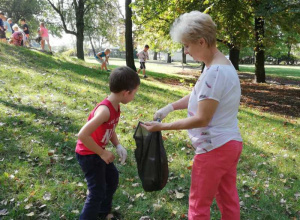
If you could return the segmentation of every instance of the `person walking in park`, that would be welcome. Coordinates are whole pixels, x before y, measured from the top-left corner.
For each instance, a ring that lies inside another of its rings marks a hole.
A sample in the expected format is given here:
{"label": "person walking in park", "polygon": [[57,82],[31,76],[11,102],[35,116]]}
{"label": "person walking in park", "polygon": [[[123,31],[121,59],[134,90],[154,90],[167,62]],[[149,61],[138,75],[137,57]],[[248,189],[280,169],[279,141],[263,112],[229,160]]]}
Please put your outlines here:
{"label": "person walking in park", "polygon": [[49,37],[48,30],[49,29],[45,28],[45,26],[44,22],[42,22],[40,23],[39,34],[41,38],[41,47],[43,51],[45,47],[45,41],[47,41],[48,46],[50,53],[51,51],[51,47],[49,41]]}
{"label": "person walking in park", "polygon": [[6,40],[6,35],[5,31],[4,24],[3,20],[4,14],[1,10],[0,13],[0,42],[4,42],[5,44]]}
{"label": "person walking in park", "polygon": [[145,66],[146,60],[149,60],[149,56],[147,51],[149,50],[149,46],[147,45],[145,45],[143,50],[138,53],[137,52],[138,59],[139,57],[140,67],[137,72],[139,74],[142,69],[143,73],[143,77],[146,78],[147,78],[146,71],[146,64]]}
{"label": "person walking in park", "polygon": [[194,60],[205,62],[205,68],[195,85],[191,93],[183,98],[160,109],[154,115],[154,119],[163,119],[174,110],[188,109],[188,118],[169,123],[148,122],[143,125],[148,131],[175,130],[187,129],[192,143],[195,150],[195,154],[192,168],[188,216],[189,220],[210,220],[210,207],[215,196],[219,208],[221,212],[223,220],[240,220],[240,212],[239,199],[236,186],[237,166],[242,149],[242,140],[238,125],[238,121],[237,117],[241,93],[240,82],[236,70],[229,60],[216,48],[216,26],[209,15],[198,11],[194,11],[181,15],[173,24],[170,33],[174,40],[182,43],[186,54],[192,56]]}
{"label": "person walking in park", "polygon": [[101,70],[106,69],[104,70],[108,71],[107,66],[108,61],[110,52],[111,52],[110,49],[105,49],[104,51],[97,53],[95,57],[97,60],[97,61],[101,63]]}
{"label": "person walking in park", "polygon": [[111,211],[113,195],[118,187],[119,174],[113,162],[115,158],[114,154],[110,151],[104,149],[110,140],[115,147],[123,165],[127,156],[127,151],[119,142],[115,129],[119,121],[120,113],[120,103],[127,104],[133,100],[140,84],[140,80],[137,74],[130,67],[119,67],[112,72],[109,78],[109,86],[111,94],[96,106],[89,115],[87,123],[83,126],[79,132],[76,148],[76,157],[86,178],[89,192],[80,216],[80,220],[96,220],[98,216],[107,217]]}
{"label": "person walking in park", "polygon": [[[26,40],[27,39],[25,43],[26,43],[27,46],[30,46],[29,41],[30,34],[29,27],[27,24],[25,19],[23,18],[19,21],[21,22],[22,28],[26,36]],[[24,45],[25,47],[25,44]]]}

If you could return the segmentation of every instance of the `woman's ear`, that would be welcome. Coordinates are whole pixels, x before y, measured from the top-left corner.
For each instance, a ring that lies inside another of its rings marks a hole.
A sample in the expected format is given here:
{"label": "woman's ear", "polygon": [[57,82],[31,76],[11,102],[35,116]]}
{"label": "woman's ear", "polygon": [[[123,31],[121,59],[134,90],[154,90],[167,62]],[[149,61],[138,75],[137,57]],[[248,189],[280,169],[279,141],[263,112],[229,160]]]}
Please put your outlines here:
{"label": "woman's ear", "polygon": [[198,43],[201,45],[199,46],[203,46],[205,43],[205,39],[204,38],[200,38],[198,41]]}

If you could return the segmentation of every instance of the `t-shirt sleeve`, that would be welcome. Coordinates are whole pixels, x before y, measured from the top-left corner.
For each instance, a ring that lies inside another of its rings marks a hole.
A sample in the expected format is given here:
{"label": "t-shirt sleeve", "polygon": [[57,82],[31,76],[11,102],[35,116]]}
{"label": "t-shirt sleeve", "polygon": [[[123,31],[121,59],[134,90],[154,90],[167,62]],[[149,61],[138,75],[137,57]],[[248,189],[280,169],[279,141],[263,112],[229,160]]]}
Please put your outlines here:
{"label": "t-shirt sleeve", "polygon": [[220,67],[219,67],[207,70],[205,77],[202,78],[200,82],[198,96],[198,101],[204,100],[207,99],[212,99],[217,101],[220,102],[222,96],[224,91],[225,91],[226,79],[226,75],[222,71]]}

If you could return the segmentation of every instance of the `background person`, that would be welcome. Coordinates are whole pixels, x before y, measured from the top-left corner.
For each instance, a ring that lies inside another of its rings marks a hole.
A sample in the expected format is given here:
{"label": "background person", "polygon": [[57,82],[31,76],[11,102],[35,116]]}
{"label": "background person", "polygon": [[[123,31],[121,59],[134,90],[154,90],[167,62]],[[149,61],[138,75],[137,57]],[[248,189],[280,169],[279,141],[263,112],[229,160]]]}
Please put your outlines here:
{"label": "background person", "polygon": [[3,16],[3,21],[6,34],[6,38],[9,39],[10,38],[12,34],[12,30],[10,25],[8,21],[7,22],[7,17],[5,16]]}
{"label": "background person", "polygon": [[147,78],[146,71],[145,73],[146,69],[146,64],[145,66],[146,60],[149,60],[149,56],[147,51],[149,50],[149,46],[147,45],[145,45],[143,50],[138,53],[137,54],[138,57],[140,62],[140,67],[137,72],[139,74],[142,69],[143,71],[143,77],[146,78]]}
{"label": "background person", "polygon": [[51,47],[49,41],[49,37],[48,30],[49,29],[45,28],[44,22],[42,22],[40,23],[39,34],[41,38],[41,47],[43,51],[45,47],[45,41],[47,42],[50,53],[51,51]]}
{"label": "background person", "polygon": [[107,65],[109,57],[110,51],[111,53],[110,49],[105,49],[104,51],[97,53],[95,58],[101,63],[101,70],[105,69],[107,72],[108,68],[107,70]]}
{"label": "background person", "polygon": [[4,42],[5,44],[6,40],[6,37],[4,25],[2,18],[3,19],[4,14],[1,10],[0,12],[0,42]]}
{"label": "background person", "polygon": [[188,118],[169,123],[148,122],[143,126],[150,131],[169,130],[176,130],[187,129],[196,154],[194,158],[191,177],[191,183],[189,199],[189,209],[188,216],[190,220],[210,220],[210,207],[215,196],[222,215],[222,220],[240,220],[240,212],[239,199],[236,184],[236,177],[237,173],[236,169],[242,149],[242,139],[239,130],[237,117],[241,94],[240,83],[236,70],[229,60],[216,48],[216,26],[209,15],[197,11],[193,11],[182,15],[175,21],[171,29],[171,35],[174,40],[181,42],[184,46],[185,53],[193,57],[194,60],[204,62],[206,67],[195,85],[191,94],[157,111],[154,116],[154,120],[158,118],[163,119],[173,110],[188,109]]}

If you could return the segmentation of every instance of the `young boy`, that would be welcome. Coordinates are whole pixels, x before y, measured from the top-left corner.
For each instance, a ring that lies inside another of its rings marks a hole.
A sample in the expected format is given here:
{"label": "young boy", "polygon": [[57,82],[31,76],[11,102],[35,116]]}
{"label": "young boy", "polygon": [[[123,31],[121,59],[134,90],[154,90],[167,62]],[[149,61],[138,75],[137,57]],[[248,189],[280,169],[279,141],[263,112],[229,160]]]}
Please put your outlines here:
{"label": "young boy", "polygon": [[102,69],[103,71],[104,67],[107,72],[107,67],[106,63],[108,63],[109,53],[110,55],[110,49],[105,49],[105,51],[99,52],[100,53],[96,54],[95,58],[101,63],[101,71]]}
{"label": "young boy", "polygon": [[26,21],[23,17],[20,21],[22,26],[22,28],[25,34],[27,39],[26,42],[27,45],[30,46],[29,43],[29,38],[30,34],[28,24],[27,26]]}
{"label": "young boy", "polygon": [[143,71],[143,77],[146,78],[147,78],[147,76],[145,72],[146,68],[145,64],[146,60],[149,60],[148,52],[147,52],[149,48],[149,46],[147,45],[145,45],[144,49],[138,53],[137,54],[138,57],[140,62],[140,67],[137,72],[139,75],[141,68]]}
{"label": "young boy", "polygon": [[105,149],[106,146],[110,140],[115,147],[116,145],[117,152],[121,159],[121,163],[125,162],[127,156],[127,152],[121,145],[115,132],[115,129],[118,123],[120,115],[120,103],[126,104],[133,100],[140,84],[140,80],[137,74],[130,67],[119,67],[112,72],[109,79],[109,85],[111,94],[101,102],[93,109],[88,118],[88,122],[82,127],[78,135],[78,139],[76,147],[76,157],[84,173],[87,183],[89,192],[80,216],[80,220],[96,220],[98,216],[108,216],[112,206],[113,195],[117,189],[119,176],[118,171],[113,163],[115,157],[113,153]]}

